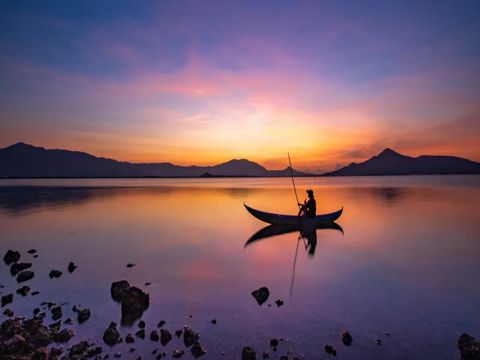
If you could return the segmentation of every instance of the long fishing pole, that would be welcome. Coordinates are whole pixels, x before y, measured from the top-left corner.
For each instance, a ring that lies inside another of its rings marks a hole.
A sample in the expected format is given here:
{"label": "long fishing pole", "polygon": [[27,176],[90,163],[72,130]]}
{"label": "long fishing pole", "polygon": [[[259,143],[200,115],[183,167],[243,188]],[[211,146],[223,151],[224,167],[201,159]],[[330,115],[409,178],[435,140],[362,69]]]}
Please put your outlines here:
{"label": "long fishing pole", "polygon": [[294,189],[296,199],[297,203],[297,206],[299,203],[298,196],[297,194],[296,187],[293,174],[292,166],[290,157],[289,153],[287,153],[289,161],[291,177]]}

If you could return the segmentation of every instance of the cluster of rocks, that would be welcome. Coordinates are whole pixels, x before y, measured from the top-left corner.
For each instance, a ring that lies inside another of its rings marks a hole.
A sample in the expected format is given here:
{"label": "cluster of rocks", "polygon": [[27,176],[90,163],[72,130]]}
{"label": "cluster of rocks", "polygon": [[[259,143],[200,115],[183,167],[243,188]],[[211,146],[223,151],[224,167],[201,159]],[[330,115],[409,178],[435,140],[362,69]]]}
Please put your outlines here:
{"label": "cluster of rocks", "polygon": [[[67,342],[75,335],[72,329],[60,329],[60,324],[55,323],[48,326],[43,324],[44,316],[38,315],[31,318],[23,318],[15,317],[5,320],[0,326],[0,350],[1,358],[6,360],[41,359],[57,359],[64,351],[60,348],[51,347],[53,343],[62,344]],[[75,345],[70,348],[72,355],[79,354],[78,345]],[[100,354],[103,350],[97,347],[96,354]],[[66,358],[76,359],[81,357],[70,356]]]}
{"label": "cluster of rocks", "polygon": [[462,360],[480,360],[480,342],[473,337],[468,334],[464,333],[459,337],[458,341],[457,346],[460,351]]}
{"label": "cluster of rocks", "polygon": [[[183,336],[183,343],[187,349],[189,349],[192,355],[196,358],[203,356],[206,352],[199,341],[200,337],[198,333],[188,326],[183,327],[185,328],[175,331],[175,335],[179,338]],[[162,320],[158,323],[157,328],[159,327],[160,335],[156,329],[151,330],[149,336],[150,341],[155,342],[160,342],[161,346],[165,346],[172,341],[173,337],[172,333],[168,329],[162,328],[166,322]],[[112,347],[123,342],[122,338],[115,322],[111,322],[107,329],[104,331],[103,340],[108,346]],[[132,344],[136,342],[135,338],[142,340],[144,340],[146,336],[146,324],[142,319],[138,324],[138,330],[135,334],[129,333],[126,335],[124,341],[128,344]],[[161,351],[157,348],[152,351],[152,355],[155,355],[156,359],[160,359],[168,355],[165,351]],[[183,356],[186,351],[182,349],[174,349],[172,353],[172,358],[179,358]],[[131,352],[135,351],[135,348],[130,348]]]}

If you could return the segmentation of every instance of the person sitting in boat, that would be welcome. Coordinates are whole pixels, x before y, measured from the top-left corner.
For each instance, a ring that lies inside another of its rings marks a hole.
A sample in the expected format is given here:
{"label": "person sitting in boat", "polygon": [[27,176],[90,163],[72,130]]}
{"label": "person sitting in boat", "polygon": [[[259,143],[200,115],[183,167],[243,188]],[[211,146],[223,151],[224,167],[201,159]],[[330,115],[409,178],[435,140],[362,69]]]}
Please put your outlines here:
{"label": "person sitting in boat", "polygon": [[304,216],[308,218],[314,218],[316,215],[316,202],[314,198],[313,190],[310,189],[306,191],[309,199],[304,202],[304,204],[298,203],[300,204],[298,204],[300,208],[298,216]]}

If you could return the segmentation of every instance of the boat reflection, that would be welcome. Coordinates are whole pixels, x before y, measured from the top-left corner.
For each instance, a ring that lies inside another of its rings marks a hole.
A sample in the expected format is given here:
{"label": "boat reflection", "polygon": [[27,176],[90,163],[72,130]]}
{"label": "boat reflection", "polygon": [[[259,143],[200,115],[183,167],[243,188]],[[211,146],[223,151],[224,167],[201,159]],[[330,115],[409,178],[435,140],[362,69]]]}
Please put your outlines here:
{"label": "boat reflection", "polygon": [[323,224],[315,226],[304,224],[299,226],[285,225],[270,225],[261,229],[251,236],[249,240],[245,243],[244,248],[245,248],[256,242],[272,237],[298,231],[298,236],[296,249],[293,263],[291,280],[290,285],[290,298],[293,298],[293,292],[295,280],[296,265],[298,254],[298,250],[300,243],[303,243],[309,257],[314,257],[317,245],[317,230],[333,230],[338,231],[344,234],[342,227],[334,222]]}
{"label": "boat reflection", "polygon": [[316,226],[310,226],[304,225],[300,226],[296,225],[270,225],[263,228],[258,231],[250,237],[245,244],[244,248],[256,242],[267,238],[299,231],[299,238],[303,238],[309,248],[309,255],[314,255],[317,241],[317,230],[335,230],[341,232],[343,236],[343,230],[341,226],[334,222],[331,223],[323,224]]}

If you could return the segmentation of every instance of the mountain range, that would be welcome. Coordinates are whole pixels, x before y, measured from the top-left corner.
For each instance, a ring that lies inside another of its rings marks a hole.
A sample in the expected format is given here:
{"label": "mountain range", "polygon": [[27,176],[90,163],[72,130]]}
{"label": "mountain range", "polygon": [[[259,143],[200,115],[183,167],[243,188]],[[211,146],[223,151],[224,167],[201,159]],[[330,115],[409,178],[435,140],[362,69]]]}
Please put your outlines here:
{"label": "mountain range", "polygon": [[440,156],[424,155],[417,157],[411,157],[403,155],[389,148],[387,148],[379,154],[361,163],[352,163],[335,171],[322,174],[326,176],[363,176],[386,175],[414,175],[447,174],[480,174],[480,163],[468,160],[463,158],[451,156]]}
{"label": "mountain range", "polygon": [[[94,156],[84,152],[54,149],[47,149],[23,143],[18,143],[0,150],[0,177],[21,178],[43,178],[60,177],[83,178],[108,177],[214,177],[218,176],[235,177],[247,176],[258,177],[277,177],[290,176],[290,167],[283,170],[268,170],[257,163],[245,159],[233,160],[213,166],[180,166],[169,163],[137,163],[121,162],[111,159]],[[308,174],[293,170],[294,176],[307,176]]]}
{"label": "mountain range", "polygon": [[[55,149],[47,149],[23,143],[17,143],[0,150],[0,177],[7,178],[51,178],[55,177],[78,178],[113,177],[272,177],[281,177],[290,176],[290,167],[280,170],[269,170],[257,163],[244,159],[236,159],[213,166],[181,166],[170,163],[137,163],[123,162],[101,157],[96,157],[84,152]],[[377,155],[361,163],[354,163],[334,171],[321,175],[327,176],[397,175],[430,174],[480,174],[480,163],[458,157],[448,156],[436,156],[424,155],[417,157],[408,157],[388,148]],[[293,170],[294,176],[312,176],[313,174]]]}

